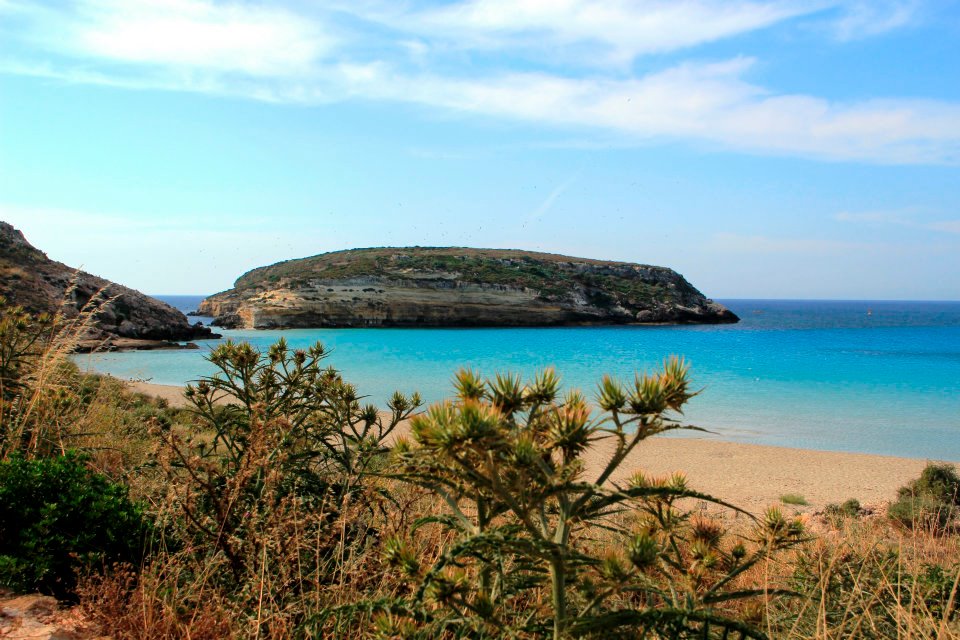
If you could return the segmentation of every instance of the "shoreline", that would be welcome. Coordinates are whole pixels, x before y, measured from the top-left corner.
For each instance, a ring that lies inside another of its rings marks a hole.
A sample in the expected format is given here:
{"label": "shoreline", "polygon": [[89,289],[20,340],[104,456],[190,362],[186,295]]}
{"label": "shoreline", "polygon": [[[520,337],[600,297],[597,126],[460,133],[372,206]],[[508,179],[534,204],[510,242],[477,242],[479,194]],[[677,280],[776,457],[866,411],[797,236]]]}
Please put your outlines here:
{"label": "shoreline", "polygon": [[[654,437],[638,445],[612,480],[623,480],[641,469],[649,475],[660,476],[680,471],[686,475],[691,488],[714,496],[756,514],[771,506],[779,505],[787,513],[815,513],[830,503],[839,503],[854,497],[866,507],[882,511],[886,503],[895,499],[898,488],[917,477],[930,460],[871,454],[800,449],[716,440],[710,437],[658,438]],[[125,381],[131,391],[165,399],[172,406],[184,406],[183,387],[134,381]],[[585,457],[588,477],[609,455],[612,442],[602,441],[593,445]],[[787,494],[802,495],[809,504],[805,506],[781,504],[780,497]]]}

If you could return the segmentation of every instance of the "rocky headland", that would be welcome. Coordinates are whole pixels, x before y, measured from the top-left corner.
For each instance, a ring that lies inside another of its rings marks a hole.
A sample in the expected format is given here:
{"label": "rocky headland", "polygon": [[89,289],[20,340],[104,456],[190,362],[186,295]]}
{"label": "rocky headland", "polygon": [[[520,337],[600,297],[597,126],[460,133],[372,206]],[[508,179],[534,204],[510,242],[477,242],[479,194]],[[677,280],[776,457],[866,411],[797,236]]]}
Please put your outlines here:
{"label": "rocky headland", "polygon": [[218,337],[207,327],[190,323],[184,314],[167,304],[136,291],[52,260],[29,243],[20,231],[7,223],[0,221],[0,295],[10,303],[21,306],[33,313],[49,313],[59,311],[75,318],[99,293],[110,302],[99,306],[90,329],[78,345],[78,351],[132,349],[182,348],[181,341]]}
{"label": "rocky headland", "polygon": [[360,249],[333,252],[258,268],[241,276],[230,290],[205,298],[197,313],[214,317],[216,326],[239,328],[543,326],[632,324],[733,323],[740,319],[725,307],[710,300],[670,268],[515,250],[415,247]]}

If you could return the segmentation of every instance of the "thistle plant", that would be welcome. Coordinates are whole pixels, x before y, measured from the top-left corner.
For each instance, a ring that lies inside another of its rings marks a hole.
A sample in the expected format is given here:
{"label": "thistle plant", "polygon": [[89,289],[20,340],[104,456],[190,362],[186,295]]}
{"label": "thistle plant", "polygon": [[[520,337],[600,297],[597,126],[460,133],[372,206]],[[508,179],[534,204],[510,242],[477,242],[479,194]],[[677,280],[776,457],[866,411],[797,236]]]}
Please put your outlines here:
{"label": "thistle plant", "polygon": [[[559,377],[548,368],[524,385],[515,374],[486,379],[467,369],[456,374],[456,399],[435,405],[411,421],[411,439],[398,441],[395,451],[401,477],[439,496],[446,510],[417,524],[442,526],[454,536],[441,557],[430,566],[422,566],[408,541],[396,540],[386,547],[386,560],[417,586],[410,597],[392,608],[395,623],[380,629],[388,636],[417,622],[417,632],[427,637],[441,629],[473,637],[551,635],[555,639],[625,633],[637,638],[657,634],[668,637],[763,637],[762,633],[720,611],[725,603],[772,593],[738,588],[738,578],[775,551],[795,544],[803,537],[801,524],[772,511],[744,538],[729,535],[721,524],[681,507],[695,499],[743,512],[710,496],[690,489],[682,476],[655,480],[636,473],[628,482],[612,482],[628,457],[645,438],[691,427],[676,420],[693,394],[685,361],[673,357],[657,373],[638,375],[629,387],[607,375],[598,386],[595,409],[578,390],[561,395]],[[601,440],[612,440],[611,452],[591,477],[587,475],[585,453]]]}
{"label": "thistle plant", "polygon": [[[319,343],[305,350],[291,350],[282,339],[263,353],[247,343],[225,342],[208,356],[220,371],[187,387],[186,394],[195,415],[195,432],[189,435],[168,430],[160,434],[163,445],[158,460],[169,475],[173,501],[202,563],[223,562],[230,578],[224,588],[261,600],[271,600],[282,609],[284,600],[336,579],[346,557],[372,533],[369,516],[377,497],[366,479],[388,450],[385,440],[420,404],[419,396],[394,395],[385,414],[372,405],[361,405],[361,396],[334,369],[321,366],[328,353]],[[265,575],[274,581],[269,589],[264,588]]]}

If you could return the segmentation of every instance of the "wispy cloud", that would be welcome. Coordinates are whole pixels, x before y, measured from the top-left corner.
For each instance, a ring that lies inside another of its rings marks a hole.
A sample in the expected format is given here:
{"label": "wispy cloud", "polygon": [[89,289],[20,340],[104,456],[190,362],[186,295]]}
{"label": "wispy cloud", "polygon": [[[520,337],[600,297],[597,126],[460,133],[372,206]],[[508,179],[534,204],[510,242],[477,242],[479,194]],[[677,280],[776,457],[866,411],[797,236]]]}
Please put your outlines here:
{"label": "wispy cloud", "polygon": [[505,117],[556,126],[588,127],[630,135],[637,142],[658,138],[703,140],[728,148],[840,160],[860,160],[890,163],[934,163],[955,164],[960,162],[960,104],[920,100],[871,100],[839,104],[808,95],[776,95],[742,79],[754,61],[743,57],[717,63],[685,64],[637,78],[624,80],[560,77],[548,74],[510,74],[486,78],[459,79],[437,76],[406,76],[385,71],[353,86],[354,91],[384,99],[412,102],[470,113]]}
{"label": "wispy cloud", "polygon": [[854,40],[881,34],[913,24],[919,19],[922,3],[917,0],[854,0],[845,4],[839,18],[832,23],[831,27],[837,37],[842,40]]}
{"label": "wispy cloud", "polygon": [[890,226],[890,225],[939,233],[960,234],[960,219],[937,219],[931,220],[929,214],[921,219],[916,210],[898,210],[890,211],[839,212],[834,216],[837,221],[872,225],[877,226]]}
{"label": "wispy cloud", "polygon": [[556,186],[541,203],[538,207],[529,213],[524,220],[524,225],[538,221],[551,210],[556,202],[576,180],[576,176],[574,176]]}
{"label": "wispy cloud", "polygon": [[948,233],[956,234],[960,234],[960,219],[956,219],[952,220],[948,220],[928,223],[927,228]]}
{"label": "wispy cloud", "polygon": [[908,224],[910,214],[904,211],[865,211],[855,212],[843,211],[835,214],[834,219],[841,222],[863,223],[874,224]]}
{"label": "wispy cloud", "polygon": [[241,4],[217,4],[204,0],[79,0],[63,8],[21,7],[15,13],[28,22],[25,40],[46,51],[91,60],[127,65],[159,66],[266,77],[296,77],[310,72],[314,66],[336,43],[321,23],[283,9]]}
{"label": "wispy cloud", "polygon": [[[663,63],[655,70],[634,74],[625,63],[649,53],[679,50],[750,32],[827,9],[849,22],[848,32],[884,31],[909,22],[914,2],[863,3],[853,0],[682,0],[645,2],[570,0],[464,0],[430,8],[374,0],[282,6],[199,0],[74,0],[51,10],[13,0],[1,0],[0,72],[55,78],[68,82],[145,89],[186,91],[280,103],[315,104],[356,99],[409,103],[466,115],[503,118],[568,132],[595,132],[599,138],[619,137],[618,143],[645,144],[657,139],[686,140],[727,149],[838,160],[886,163],[960,163],[960,102],[903,98],[881,98],[839,102],[812,95],[776,92],[748,80],[756,64],[753,58]],[[445,53],[453,47],[490,58],[484,65],[451,65]],[[543,60],[569,51],[590,62],[584,65],[568,64],[561,71]]]}
{"label": "wispy cloud", "polygon": [[592,49],[595,55],[582,57],[583,49],[576,50],[581,60],[589,64],[604,62],[623,63],[643,54],[674,51],[765,28],[790,18],[815,12],[830,5],[822,0],[803,2],[790,1],[702,0],[650,0],[643,2],[628,0],[551,0],[467,0],[429,9],[401,12],[385,8],[369,12],[368,16],[394,27],[440,40],[452,46],[503,50],[507,49],[544,50],[555,56],[562,53],[561,47],[577,46]]}
{"label": "wispy cloud", "polygon": [[724,252],[743,253],[778,254],[821,255],[833,255],[879,249],[881,245],[877,243],[843,241],[827,238],[775,237],[722,232],[714,235],[711,241],[707,244],[708,248]]}

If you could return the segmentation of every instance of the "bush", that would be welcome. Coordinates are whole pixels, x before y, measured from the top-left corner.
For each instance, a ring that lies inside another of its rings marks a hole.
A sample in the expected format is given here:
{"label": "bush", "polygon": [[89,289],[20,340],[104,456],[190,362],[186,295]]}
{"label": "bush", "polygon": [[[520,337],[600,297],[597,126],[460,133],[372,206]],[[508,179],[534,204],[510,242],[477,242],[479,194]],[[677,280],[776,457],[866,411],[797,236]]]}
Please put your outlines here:
{"label": "bush", "polygon": [[[363,397],[333,369],[322,366],[327,353],[319,343],[306,350],[290,350],[282,339],[264,353],[246,343],[225,342],[208,356],[219,372],[186,388],[194,419],[193,434],[157,427],[156,432],[163,445],[157,460],[170,488],[170,506],[190,554],[181,559],[177,588],[183,587],[187,607],[197,606],[200,591],[190,592],[190,584],[209,585],[244,610],[267,637],[282,635],[277,625],[297,625],[308,600],[314,606],[342,588],[355,558],[362,564],[364,550],[380,541],[377,519],[393,498],[376,487],[375,476],[390,451],[386,439],[421,404],[418,396],[393,395],[386,413],[371,405],[361,405]],[[358,581],[377,578],[366,570],[357,570]]]}
{"label": "bush", "polygon": [[782,503],[788,505],[805,506],[809,504],[805,497],[799,494],[785,494],[780,497]]}
{"label": "bush", "polygon": [[953,465],[947,464],[928,464],[922,472],[920,477],[898,491],[900,497],[920,495],[927,496],[944,504],[960,505],[960,479]]}
{"label": "bush", "polygon": [[143,556],[144,542],[149,531],[138,507],[130,501],[125,488],[92,471],[86,466],[84,457],[71,453],[58,457],[26,460],[18,455],[0,463],[0,584],[20,591],[37,590],[63,598],[72,597],[79,572],[101,568],[110,563],[139,563]]}
{"label": "bush", "polygon": [[859,501],[855,498],[851,498],[842,503],[831,503],[826,506],[824,510],[824,514],[829,517],[836,518],[855,518],[860,516],[863,511],[862,507]]}
{"label": "bush", "polygon": [[888,516],[900,524],[909,528],[922,527],[941,531],[949,527],[960,505],[960,478],[952,464],[927,464],[919,478],[900,488],[897,501],[890,505]]}

